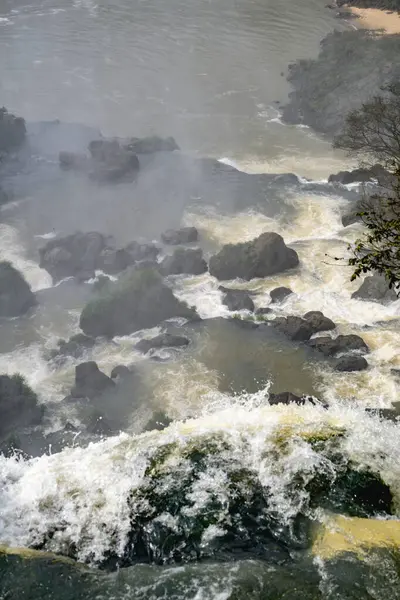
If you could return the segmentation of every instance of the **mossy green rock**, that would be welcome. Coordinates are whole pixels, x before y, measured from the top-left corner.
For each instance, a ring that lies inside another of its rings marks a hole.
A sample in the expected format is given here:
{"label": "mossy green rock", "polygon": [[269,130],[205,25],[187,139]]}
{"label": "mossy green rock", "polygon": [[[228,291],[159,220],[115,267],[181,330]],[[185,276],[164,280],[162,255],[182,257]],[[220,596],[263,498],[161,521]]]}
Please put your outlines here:
{"label": "mossy green rock", "polygon": [[80,326],[84,333],[93,337],[100,336],[112,337],[116,335],[125,335],[141,329],[153,327],[165,320],[175,317],[182,317],[188,319],[198,318],[196,311],[177,299],[156,270],[151,268],[137,268],[128,272],[113,287],[107,287],[99,297],[86,305],[80,317]]}

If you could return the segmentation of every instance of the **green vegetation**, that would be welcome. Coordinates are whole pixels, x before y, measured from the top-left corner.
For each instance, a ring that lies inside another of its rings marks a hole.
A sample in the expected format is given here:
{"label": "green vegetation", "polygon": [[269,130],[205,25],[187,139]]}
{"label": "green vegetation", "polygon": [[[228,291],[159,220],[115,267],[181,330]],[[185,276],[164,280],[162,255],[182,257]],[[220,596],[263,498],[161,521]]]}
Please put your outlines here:
{"label": "green vegetation", "polygon": [[379,184],[377,190],[371,195],[365,190],[360,215],[367,231],[349,247],[353,254],[348,263],[354,268],[352,280],[367,272],[377,272],[384,275],[390,287],[395,286],[400,282],[400,81],[389,85],[382,89],[382,95],[374,97],[348,115],[343,132],[335,139],[334,146],[346,150],[350,156],[358,158],[362,167],[370,167],[375,173]]}

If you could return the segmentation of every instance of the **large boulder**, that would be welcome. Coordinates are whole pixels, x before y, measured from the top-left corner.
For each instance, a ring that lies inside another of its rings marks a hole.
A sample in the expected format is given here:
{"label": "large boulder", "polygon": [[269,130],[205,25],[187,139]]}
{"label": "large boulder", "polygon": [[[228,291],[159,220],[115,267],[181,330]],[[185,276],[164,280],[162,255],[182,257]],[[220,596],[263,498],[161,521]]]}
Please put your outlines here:
{"label": "large boulder", "polygon": [[107,240],[105,236],[97,232],[90,232],[86,233],[78,232],[62,238],[58,238],[51,240],[43,247],[39,250],[40,258],[40,267],[46,269],[50,274],[55,282],[67,277],[74,276],[81,280],[88,279],[94,277],[96,268],[98,268],[100,255],[107,246]]}
{"label": "large boulder", "polygon": [[158,349],[172,347],[185,347],[190,343],[189,339],[183,336],[175,335],[167,332],[159,335],[153,338],[149,339],[143,339],[138,342],[135,346],[136,349],[145,354],[154,349]]}
{"label": "large boulder", "polygon": [[99,297],[86,305],[80,317],[80,326],[84,333],[90,336],[103,336],[112,337],[116,335],[125,335],[141,329],[153,327],[165,320],[175,317],[181,317],[189,319],[197,318],[196,311],[177,299],[173,294],[170,288],[166,286],[158,272],[154,269],[144,267],[128,270],[115,285],[106,287]]}
{"label": "large boulder", "polygon": [[328,331],[332,330],[336,328],[336,324],[332,320],[327,317],[320,311],[310,311],[305,314],[303,318],[310,323],[313,329],[313,333]]}
{"label": "large boulder", "polygon": [[21,145],[25,138],[26,132],[25,122],[23,118],[14,115],[8,112],[6,108],[0,108],[0,152],[8,152]]}
{"label": "large boulder", "polygon": [[75,371],[75,385],[71,391],[71,398],[87,398],[92,399],[115,387],[115,382],[105,374],[99,370],[97,363],[93,361],[89,361],[76,366]]}
{"label": "large boulder", "polygon": [[336,338],[326,337],[319,337],[314,339],[309,342],[309,345],[326,356],[334,356],[339,353],[351,351],[358,351],[362,353],[368,353],[369,349],[367,345],[361,337],[354,334],[348,335],[340,335]]}
{"label": "large boulder", "polygon": [[19,374],[11,376],[5,375],[0,375],[0,440],[4,440],[18,429],[22,429],[39,424],[43,416],[43,407],[38,404],[38,399],[36,395]]}
{"label": "large boulder", "polygon": [[272,325],[287,337],[294,341],[308,341],[314,332],[312,326],[309,321],[296,316],[289,316],[287,317],[278,317],[271,321]]}
{"label": "large boulder", "polygon": [[298,255],[294,250],[287,247],[283,239],[279,234],[272,232],[265,232],[257,238],[249,242],[225,245],[220,252],[211,258],[209,265],[210,274],[221,280],[226,280],[238,278],[249,280],[253,278],[264,277],[278,273],[288,269],[296,267],[299,263]]}
{"label": "large boulder", "polygon": [[161,238],[164,243],[170,245],[177,245],[193,243],[198,241],[198,230],[194,227],[184,227],[176,230],[170,229],[161,234]]}
{"label": "large boulder", "polygon": [[231,289],[220,286],[219,290],[223,292],[222,303],[227,306],[230,311],[234,311],[247,310],[253,312],[255,308],[253,301],[246,290]]}
{"label": "large boulder", "polygon": [[172,255],[166,256],[161,263],[161,272],[166,276],[170,275],[185,274],[199,275],[207,271],[207,264],[203,257],[202,249],[198,248],[194,249],[177,248]]}
{"label": "large boulder", "polygon": [[289,288],[282,286],[280,287],[274,288],[270,293],[271,303],[280,303],[290,295],[293,294],[292,290]]}
{"label": "large boulder", "polygon": [[366,370],[368,367],[368,363],[365,358],[361,356],[350,355],[341,357],[335,360],[334,365],[334,370],[341,372],[350,372]]}
{"label": "large boulder", "polygon": [[103,139],[92,141],[89,145],[89,150],[91,155],[92,161],[90,176],[95,180],[112,182],[134,177],[140,169],[139,160],[135,152],[128,148],[121,146],[117,140],[108,140]]}
{"label": "large boulder", "polygon": [[16,317],[24,314],[32,307],[36,304],[36,300],[35,296],[31,290],[29,285],[25,280],[22,274],[7,261],[4,261],[0,263],[0,317]]}
{"label": "large boulder", "polygon": [[394,288],[390,289],[387,281],[383,275],[376,273],[374,275],[366,277],[359,289],[352,294],[352,298],[357,299],[387,303],[397,300],[398,296]]}

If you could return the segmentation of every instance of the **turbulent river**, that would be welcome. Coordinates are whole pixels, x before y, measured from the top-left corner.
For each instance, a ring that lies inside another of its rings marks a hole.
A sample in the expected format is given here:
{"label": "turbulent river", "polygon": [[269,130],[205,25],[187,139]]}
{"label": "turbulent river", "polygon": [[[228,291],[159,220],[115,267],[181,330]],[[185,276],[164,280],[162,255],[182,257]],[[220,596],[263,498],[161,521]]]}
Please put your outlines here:
{"label": "turbulent river", "polygon": [[[290,90],[284,76],[291,61],[316,56],[320,40],[335,28],[343,29],[349,25],[335,19],[320,0],[158,0],[48,0],[32,3],[21,0],[0,0],[0,104],[25,117],[35,158],[23,172],[5,177],[15,199],[0,209],[0,257],[17,266],[38,296],[39,306],[26,317],[0,322],[0,373],[21,373],[47,408],[45,427],[20,434],[31,459],[0,455],[0,585],[0,600],[156,599],[188,600],[367,599],[400,598],[400,559],[390,540],[400,546],[400,465],[400,425],[365,409],[391,408],[398,399],[398,383],[392,369],[400,369],[399,301],[387,305],[350,298],[361,282],[349,282],[351,272],[333,259],[347,253],[347,246],[361,230],[359,223],[344,228],[340,217],[355,189],[329,187],[327,177],[349,163],[308,127],[284,125],[279,108]],[[360,334],[370,348],[367,371],[340,374],[300,346],[272,334],[264,338],[226,318],[232,315],[222,303],[218,281],[209,274],[168,278],[176,296],[196,308],[203,322],[181,325],[192,342],[185,351],[162,350],[149,359],[134,348],[136,342],[161,331],[157,328],[99,342],[79,360],[70,358],[60,366],[48,358],[59,337],[67,339],[79,330],[79,314],[92,293],[93,282],[79,284],[69,279],[53,286],[50,275],[39,267],[38,248],[54,235],[96,230],[113,236],[119,243],[159,240],[163,230],[181,225],[196,226],[200,233],[200,244],[207,258],[225,244],[251,240],[266,231],[278,232],[299,255],[300,268],[266,278],[226,283],[253,292],[256,306],[267,306],[272,288],[285,285],[295,292],[275,309],[278,316],[299,315],[318,309],[337,324],[336,334]],[[83,150],[98,129],[110,136],[174,135],[186,158],[191,197],[180,182],[179,162],[148,163],[136,184],[103,185],[58,169],[58,150]],[[75,365],[93,359],[107,375],[115,365],[133,365],[139,377],[133,388],[97,402],[95,408],[107,424],[107,434],[80,432],[86,409],[64,401],[73,385]],[[203,181],[195,157],[212,157],[254,177],[249,185]],[[347,497],[340,482],[360,476],[372,496],[379,495],[365,473],[378,477],[393,494],[389,518],[380,496],[373,510],[358,502],[359,489]],[[267,393],[287,391],[318,397],[320,404],[270,406]],[[298,184],[282,179],[263,191],[258,174],[291,173],[298,175]],[[162,432],[147,425],[160,419],[170,424]],[[56,435],[68,423],[72,430],[65,440]],[[32,549],[10,553],[9,547]]]}

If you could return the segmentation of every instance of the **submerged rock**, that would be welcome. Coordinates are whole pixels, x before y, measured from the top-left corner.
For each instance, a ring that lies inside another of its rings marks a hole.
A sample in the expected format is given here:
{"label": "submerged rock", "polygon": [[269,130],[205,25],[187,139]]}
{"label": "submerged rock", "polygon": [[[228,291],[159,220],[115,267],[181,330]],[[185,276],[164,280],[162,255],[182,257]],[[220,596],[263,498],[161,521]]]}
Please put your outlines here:
{"label": "submerged rock", "polygon": [[160,269],[163,275],[173,275],[184,274],[199,275],[205,273],[207,270],[207,264],[203,257],[202,249],[198,248],[194,249],[177,248],[172,255],[165,257],[161,263]]}
{"label": "submerged rock", "polygon": [[6,108],[2,107],[0,110],[0,152],[8,152],[13,150],[22,144],[25,139],[26,131],[25,122],[23,118],[14,115],[8,112]]}
{"label": "submerged rock", "polygon": [[209,265],[210,274],[221,280],[226,280],[238,278],[248,280],[258,277],[264,277],[278,273],[288,269],[296,267],[299,263],[298,255],[294,250],[287,247],[282,237],[278,234],[271,232],[265,232],[257,238],[249,242],[225,245],[218,254],[211,257]]}
{"label": "submerged rock", "polygon": [[176,230],[170,229],[160,235],[162,240],[165,244],[173,245],[177,245],[193,243],[198,241],[198,230],[194,227],[184,227]]}
{"label": "submerged rock", "polygon": [[274,289],[270,292],[271,303],[277,303],[281,302],[287,297],[293,293],[291,289],[283,286],[282,287],[278,287]]}
{"label": "submerged rock", "polygon": [[399,298],[394,288],[389,288],[389,284],[384,276],[376,272],[374,275],[366,277],[359,289],[352,294],[352,298],[357,299],[387,303],[395,301]]}
{"label": "submerged rock", "polygon": [[183,336],[175,335],[167,332],[159,335],[153,338],[149,339],[143,339],[138,342],[135,346],[136,349],[145,354],[149,352],[150,350],[171,347],[184,347],[191,343],[189,339]]}
{"label": "submerged rock", "polygon": [[348,335],[340,335],[336,338],[326,337],[320,337],[309,341],[309,345],[326,356],[333,356],[342,352],[347,352],[352,350],[361,352],[362,353],[368,353],[369,349],[367,345],[361,337],[354,334]]}
{"label": "submerged rock", "polygon": [[4,441],[10,434],[14,435],[18,430],[37,425],[42,421],[44,411],[43,406],[39,405],[37,396],[27,384],[21,375],[17,374],[12,376],[4,375],[0,375],[0,440]]}
{"label": "submerged rock", "polygon": [[111,379],[116,380],[121,380],[132,377],[133,376],[133,372],[130,368],[125,365],[116,365],[112,370],[110,375]]}
{"label": "submerged rock", "polygon": [[368,363],[364,357],[358,356],[344,356],[334,361],[334,370],[341,372],[347,372],[360,371],[364,370],[368,368]]}
{"label": "submerged rock", "polygon": [[143,138],[133,138],[123,143],[123,147],[132,152],[139,154],[149,154],[157,152],[171,152],[179,149],[178,145],[173,137],[162,138],[158,136],[151,136]]}
{"label": "submerged rock", "polygon": [[247,291],[243,290],[231,289],[220,286],[219,290],[223,292],[224,294],[222,299],[222,303],[227,306],[230,311],[234,311],[247,310],[253,312],[255,307],[253,301]]}
{"label": "submerged rock", "polygon": [[0,317],[15,317],[23,315],[31,308],[36,305],[36,298],[29,285],[24,278],[22,274],[7,261],[4,261],[0,263]]}
{"label": "submerged rock", "polygon": [[75,368],[75,385],[71,392],[71,398],[87,398],[92,399],[108,390],[114,388],[115,384],[113,380],[99,370],[97,363],[93,361],[82,363]]}
{"label": "submerged rock", "polygon": [[137,268],[126,272],[114,286],[107,287],[100,296],[87,304],[83,310],[80,319],[80,328],[89,336],[103,336],[112,337],[116,335],[125,335],[138,330],[156,326],[163,321],[175,317],[183,317],[189,319],[197,318],[196,311],[177,299],[173,294],[170,288],[166,286],[161,277],[156,270],[149,268]]}

